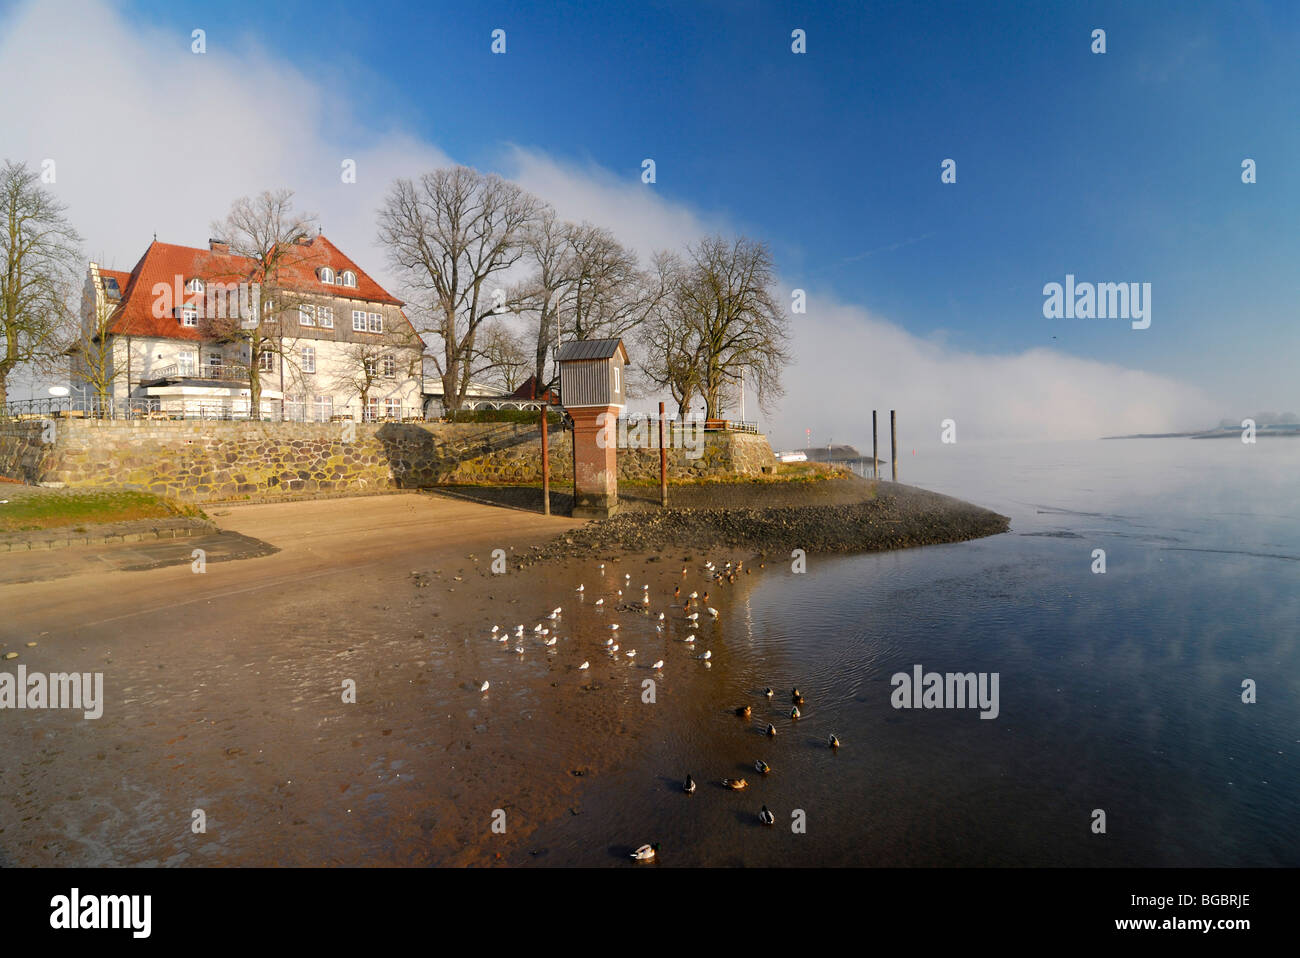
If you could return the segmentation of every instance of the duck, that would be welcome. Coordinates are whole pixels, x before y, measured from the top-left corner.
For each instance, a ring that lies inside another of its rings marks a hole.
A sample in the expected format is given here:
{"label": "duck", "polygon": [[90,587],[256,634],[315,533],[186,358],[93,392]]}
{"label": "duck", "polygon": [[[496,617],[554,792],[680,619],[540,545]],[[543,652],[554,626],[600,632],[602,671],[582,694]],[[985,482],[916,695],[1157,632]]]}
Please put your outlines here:
{"label": "duck", "polygon": [[588,670],[590,666],[589,661],[584,661],[578,668],[578,670]]}
{"label": "duck", "polygon": [[790,716],[792,720],[796,720],[800,718],[801,714],[797,706],[791,708]]}
{"label": "duck", "polygon": [[744,705],[734,709],[734,714],[740,717],[750,717],[752,713],[752,707],[749,705]]}
{"label": "duck", "polygon": [[840,741],[834,733],[829,735],[828,743],[829,747],[834,748],[840,747]]}
{"label": "duck", "polygon": [[764,688],[764,695],[769,698],[773,697],[775,691],[770,687]]}
{"label": "duck", "polygon": [[741,790],[747,787],[748,783],[745,779],[732,779],[728,778],[722,780],[722,786],[731,790]]}
{"label": "duck", "polygon": [[656,842],[642,845],[632,852],[630,857],[639,861],[647,861],[655,859],[657,853],[660,847],[660,843]]}
{"label": "duck", "polygon": [[754,764],[755,770],[764,775],[768,774],[771,769],[769,764],[762,760],[756,760]]}
{"label": "duck", "polygon": [[796,687],[792,691],[791,699],[793,704],[798,705],[804,704],[805,701],[803,696]]}
{"label": "duck", "polygon": [[773,724],[769,723],[766,730],[767,737],[776,737],[777,731]]}
{"label": "duck", "polygon": [[762,824],[770,826],[774,824],[775,820],[775,816],[768,809],[766,805],[763,805],[759,814],[759,818]]}
{"label": "duck", "polygon": [[689,773],[686,777],[684,787],[684,792],[688,794],[692,794],[696,791],[697,785]]}
{"label": "duck", "polygon": [[709,601],[710,595],[708,591],[703,594],[702,601],[706,603]]}
{"label": "duck", "polygon": [[674,597],[676,598],[680,597],[680,586],[679,586],[674,589]]}

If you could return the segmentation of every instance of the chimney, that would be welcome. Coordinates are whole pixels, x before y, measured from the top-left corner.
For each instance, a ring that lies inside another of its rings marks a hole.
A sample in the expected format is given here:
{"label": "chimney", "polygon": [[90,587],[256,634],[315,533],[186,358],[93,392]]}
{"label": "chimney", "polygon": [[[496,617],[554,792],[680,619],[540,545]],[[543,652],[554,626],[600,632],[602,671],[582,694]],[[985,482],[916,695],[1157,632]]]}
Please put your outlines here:
{"label": "chimney", "polygon": [[226,254],[230,252],[229,247],[229,243],[220,239],[210,238],[209,243],[210,251],[217,253]]}

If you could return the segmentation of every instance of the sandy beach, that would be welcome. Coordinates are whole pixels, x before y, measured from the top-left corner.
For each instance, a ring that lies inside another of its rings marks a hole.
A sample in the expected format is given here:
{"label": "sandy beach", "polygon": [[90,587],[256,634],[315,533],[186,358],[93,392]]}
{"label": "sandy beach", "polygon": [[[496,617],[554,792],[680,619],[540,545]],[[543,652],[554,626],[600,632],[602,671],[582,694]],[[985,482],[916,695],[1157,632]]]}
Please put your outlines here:
{"label": "sandy beach", "polygon": [[[709,695],[692,648],[666,640],[638,661],[607,654],[603,644],[614,621],[653,635],[653,615],[664,610],[671,626],[685,614],[672,591],[684,582],[701,589],[705,562],[750,560],[750,550],[700,550],[693,545],[608,559],[602,573],[596,555],[521,562],[546,542],[582,535],[575,521],[426,494],[212,508],[210,515],[222,530],[269,543],[275,554],[209,565],[197,575],[188,563],[138,572],[94,572],[81,563],[70,577],[0,587],[0,641],[31,671],[103,671],[106,702],[102,719],[56,710],[0,714],[0,859],[14,865],[459,865],[528,862],[541,852],[528,841],[537,827],[585,814],[584,790]],[[649,655],[669,657],[677,705],[641,708],[644,679],[653,675]],[[712,593],[723,616],[763,575],[756,569]],[[651,597],[651,616],[623,609],[645,584]],[[549,650],[533,626],[545,623],[560,640]],[[9,573],[22,556],[0,554],[0,581]],[[492,573],[494,549],[505,550],[507,572]],[[190,831],[195,808],[206,816],[206,834]],[[505,644],[491,640],[493,624],[513,634]],[[347,680],[356,683],[356,704],[343,702]],[[566,609],[557,622],[545,617],[557,605]]]}

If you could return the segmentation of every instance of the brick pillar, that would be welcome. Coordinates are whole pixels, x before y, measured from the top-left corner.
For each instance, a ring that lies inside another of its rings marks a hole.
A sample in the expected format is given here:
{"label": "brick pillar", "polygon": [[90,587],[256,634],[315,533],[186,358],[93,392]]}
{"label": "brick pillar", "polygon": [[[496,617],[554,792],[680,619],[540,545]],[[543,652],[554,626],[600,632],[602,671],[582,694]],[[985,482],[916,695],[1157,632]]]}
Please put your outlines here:
{"label": "brick pillar", "polygon": [[[569,410],[574,422],[573,436],[575,475],[575,496],[573,516],[585,518],[601,518],[613,515],[618,510],[616,424],[619,409],[615,407],[585,407]],[[600,419],[602,414],[607,415],[606,426]]]}

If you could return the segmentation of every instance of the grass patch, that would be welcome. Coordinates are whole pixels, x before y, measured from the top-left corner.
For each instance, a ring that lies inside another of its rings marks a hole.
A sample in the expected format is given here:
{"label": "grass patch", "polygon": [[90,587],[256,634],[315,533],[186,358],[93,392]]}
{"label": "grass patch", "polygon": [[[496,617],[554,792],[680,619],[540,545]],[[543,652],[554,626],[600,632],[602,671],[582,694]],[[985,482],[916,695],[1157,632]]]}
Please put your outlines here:
{"label": "grass patch", "polygon": [[19,532],[145,519],[186,517],[207,518],[200,509],[143,492],[127,491],[87,491],[25,496],[0,506],[0,532]]}

